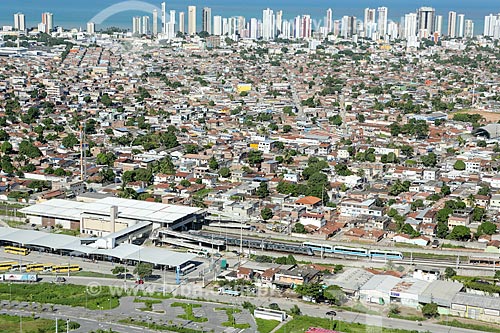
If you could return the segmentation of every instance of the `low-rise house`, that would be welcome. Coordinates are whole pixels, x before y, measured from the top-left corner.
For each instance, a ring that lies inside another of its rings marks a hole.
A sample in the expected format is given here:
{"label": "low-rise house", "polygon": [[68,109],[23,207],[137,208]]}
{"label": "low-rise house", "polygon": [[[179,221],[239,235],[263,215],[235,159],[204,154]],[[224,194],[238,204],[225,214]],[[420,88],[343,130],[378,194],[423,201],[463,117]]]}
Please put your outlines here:
{"label": "low-rise house", "polygon": [[450,313],[456,316],[500,324],[500,303],[497,297],[470,294],[461,292],[455,295],[456,296],[452,299]]}

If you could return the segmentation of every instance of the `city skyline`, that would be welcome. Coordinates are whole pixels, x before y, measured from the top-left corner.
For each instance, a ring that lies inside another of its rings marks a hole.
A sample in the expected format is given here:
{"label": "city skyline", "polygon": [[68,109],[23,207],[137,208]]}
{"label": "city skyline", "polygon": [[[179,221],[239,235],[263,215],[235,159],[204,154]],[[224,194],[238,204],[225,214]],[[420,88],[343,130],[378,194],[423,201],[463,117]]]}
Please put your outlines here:
{"label": "city skyline", "polygon": [[[389,5],[391,1],[381,1],[376,4],[370,2],[368,7],[360,8],[361,0],[356,7],[349,8],[345,6],[326,4],[323,8],[320,3],[306,7],[293,3],[284,5],[277,2],[272,4],[271,9],[283,12],[283,19],[291,20],[298,15],[310,15],[312,20],[324,19],[327,8],[332,8],[332,17],[341,19],[343,15],[361,17],[365,8],[380,8],[387,7],[389,11],[387,19],[398,23],[408,13],[415,11],[419,4],[405,5]],[[0,13],[0,24],[7,26],[12,24],[12,19],[7,20],[5,16],[8,12],[10,17],[17,12],[23,12],[26,18],[26,24],[28,28],[37,26],[38,22],[37,18],[41,12],[49,11],[58,17],[57,25],[66,28],[84,28],[93,15],[104,9],[112,1],[105,1],[94,6],[89,6],[84,9],[89,13],[85,22],[81,21],[84,15],[78,16],[79,23],[73,18],[69,8],[52,8],[50,0],[46,2],[47,6],[38,6],[40,12],[35,15],[36,11],[35,6],[20,8],[18,4],[9,4],[10,0],[0,4]],[[185,11],[190,4],[201,9],[197,16],[196,25],[201,28],[202,24],[201,8],[210,7],[213,15],[228,17],[242,16],[249,20],[254,17],[260,17],[259,13],[269,5],[264,3],[259,9],[257,3],[252,3],[249,8],[242,7],[215,5],[213,1],[192,1],[181,6],[174,1],[168,3],[168,7],[176,12]],[[440,6],[433,6],[439,14],[445,16],[445,25],[447,20],[449,11],[463,12],[467,13],[468,18],[474,20],[480,32],[484,17],[492,13],[496,13],[495,6],[488,7],[484,6],[465,10],[465,8],[460,9],[460,5],[450,3],[448,7]],[[115,26],[130,29],[130,18],[136,16],[144,16],[145,12],[128,12],[118,13],[110,18],[101,26],[96,26],[98,30],[104,27]],[[160,6],[160,2],[148,1],[151,5]]]}

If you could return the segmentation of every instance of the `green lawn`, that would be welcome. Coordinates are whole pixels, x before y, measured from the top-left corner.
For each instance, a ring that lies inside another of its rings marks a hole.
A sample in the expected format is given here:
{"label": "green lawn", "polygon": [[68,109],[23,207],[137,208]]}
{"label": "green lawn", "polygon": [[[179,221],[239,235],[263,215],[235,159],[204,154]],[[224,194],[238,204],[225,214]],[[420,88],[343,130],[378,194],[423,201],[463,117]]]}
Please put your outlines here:
{"label": "green lawn", "polygon": [[154,322],[149,323],[141,321],[136,321],[132,319],[123,319],[118,321],[123,324],[135,326],[142,327],[158,331],[163,331],[183,333],[203,333],[203,331],[187,328],[182,326],[172,325],[168,325],[158,324]]}
{"label": "green lawn", "polygon": [[460,328],[464,328],[473,330],[487,332],[500,333],[500,328],[496,328],[492,326],[476,324],[468,323],[464,323],[460,321],[456,320],[451,320],[453,321],[442,321],[438,322],[438,324],[448,326]]}
{"label": "green lawn", "polygon": [[258,330],[259,333],[268,333],[270,332],[277,327],[280,323],[279,321],[273,320],[266,320],[258,318],[255,319],[257,324]]}
{"label": "green lawn", "polygon": [[70,272],[70,276],[90,277],[107,278],[113,279],[117,279],[118,278],[116,275],[103,273],[88,271],[80,271],[78,272]]}
{"label": "green lawn", "polygon": [[181,315],[178,316],[178,318],[199,323],[208,321],[208,319],[204,317],[196,317],[193,312],[194,307],[195,308],[199,308],[202,306],[199,304],[192,304],[179,302],[175,302],[171,304],[171,307],[181,307],[184,309],[185,313]]}
{"label": "green lawn", "polygon": [[310,327],[318,327],[328,329],[332,329],[332,323],[333,325],[333,329],[339,331],[346,333],[363,333],[370,332],[393,333],[411,333],[412,331],[385,328],[368,326],[363,324],[352,323],[348,323],[337,321],[333,321],[327,318],[320,318],[305,316],[298,316],[278,329],[277,333],[302,333]]}
{"label": "green lawn", "polygon": [[234,314],[242,313],[241,312],[241,310],[236,308],[226,307],[228,308],[217,308],[214,310],[219,311],[225,311],[228,318],[228,321],[222,323],[223,326],[227,327],[231,327],[239,329],[246,329],[251,327],[251,325],[247,323],[236,323],[236,318],[235,320]]}
{"label": "green lawn", "polygon": [[[22,324],[23,332],[37,332],[41,333],[46,332],[55,332],[55,320],[45,319],[40,318],[35,320],[33,317],[22,317]],[[0,331],[3,333],[18,333],[20,330],[20,316],[0,315]],[[73,330],[79,328],[80,326],[77,322],[70,322],[69,325],[70,329]],[[66,322],[63,320],[58,320],[58,327],[66,329]]]}
{"label": "green lawn", "polygon": [[161,300],[153,299],[155,300],[141,299],[136,298],[135,300],[134,298],[134,303],[144,303],[144,307],[143,308],[139,308],[140,311],[153,311],[153,304],[159,304],[163,302]]}
{"label": "green lawn", "polygon": [[110,307],[115,308],[119,306],[119,298],[111,295],[109,287],[102,287],[98,290],[92,290],[92,293],[87,291],[87,287],[83,286],[67,284],[54,284],[48,283],[26,284],[6,284],[0,284],[0,299],[7,300],[11,299],[18,301],[31,301],[46,304],[56,304],[74,306],[83,306],[93,310],[100,309],[108,310]]}

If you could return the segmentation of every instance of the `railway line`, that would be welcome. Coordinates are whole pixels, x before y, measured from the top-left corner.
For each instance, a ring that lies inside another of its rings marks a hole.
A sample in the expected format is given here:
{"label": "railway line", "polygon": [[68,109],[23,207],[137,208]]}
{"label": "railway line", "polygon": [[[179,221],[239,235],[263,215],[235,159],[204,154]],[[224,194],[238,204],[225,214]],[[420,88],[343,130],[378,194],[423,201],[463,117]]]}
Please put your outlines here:
{"label": "railway line", "polygon": [[209,239],[217,239],[225,242],[226,246],[231,247],[252,250],[279,252],[302,255],[345,260],[356,260],[360,261],[384,263],[389,261],[395,265],[421,265],[440,268],[445,267],[450,267],[456,269],[463,269],[485,271],[493,271],[500,270],[500,257],[474,257],[458,254],[446,254],[449,256],[456,256],[456,260],[449,258],[429,258],[429,259],[410,256],[404,256],[402,252],[396,251],[382,250],[368,249],[361,247],[356,247],[338,246],[319,244],[308,242],[299,243],[271,240],[267,238],[262,238],[239,235],[235,233],[220,233],[202,230],[195,233],[197,236]]}

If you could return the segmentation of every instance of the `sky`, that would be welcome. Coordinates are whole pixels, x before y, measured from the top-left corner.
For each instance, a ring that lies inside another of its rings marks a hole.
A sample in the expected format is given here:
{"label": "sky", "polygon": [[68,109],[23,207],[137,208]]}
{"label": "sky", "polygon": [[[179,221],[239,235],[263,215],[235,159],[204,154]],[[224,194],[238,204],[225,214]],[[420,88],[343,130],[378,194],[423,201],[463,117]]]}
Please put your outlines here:
{"label": "sky", "polygon": [[[198,20],[201,20],[201,9],[206,6],[212,8],[212,15],[220,15],[227,17],[241,15],[248,18],[253,17],[261,18],[263,9],[269,7],[275,10],[283,10],[285,19],[290,19],[297,15],[309,14],[315,19],[323,19],[327,8],[332,8],[334,19],[339,19],[344,15],[352,15],[362,19],[364,7],[374,8],[384,6],[389,8],[389,18],[399,22],[404,13],[415,12],[418,7],[429,6],[436,8],[437,15],[443,15],[445,25],[448,11],[453,10],[466,15],[466,19],[473,19],[478,27],[483,25],[484,15],[500,12],[500,0],[482,0],[478,1],[460,0],[430,0],[417,2],[404,0],[355,0],[351,1],[317,0],[310,1],[286,0],[254,0],[250,2],[221,0],[172,0],[167,2],[167,10],[187,11],[187,5],[195,5],[198,9]],[[124,1],[116,0],[87,0],[81,1],[69,0],[0,0],[0,25],[13,25],[13,13],[22,12],[26,15],[27,27],[35,27],[41,20],[41,13],[47,11],[54,13],[54,25],[67,28],[80,27],[85,29],[86,23],[105,8]],[[125,11],[112,16],[97,29],[107,26],[117,26],[130,29],[133,16],[148,14],[135,11]],[[146,0],[145,2],[160,7],[161,0],[156,1]],[[480,31],[476,28],[476,34]]]}

